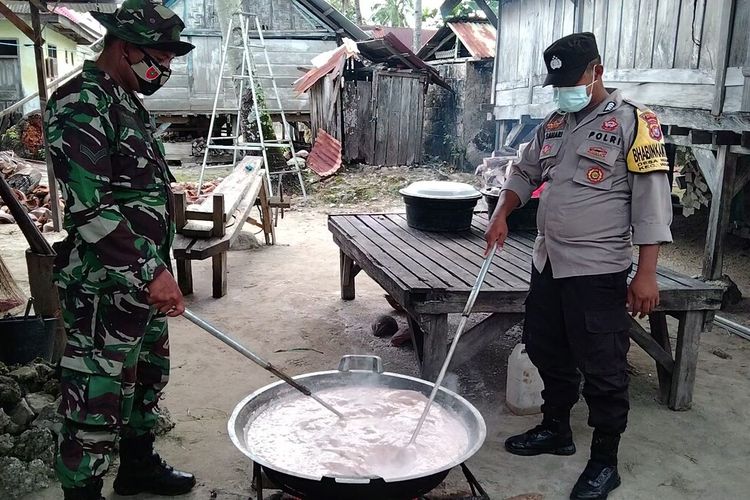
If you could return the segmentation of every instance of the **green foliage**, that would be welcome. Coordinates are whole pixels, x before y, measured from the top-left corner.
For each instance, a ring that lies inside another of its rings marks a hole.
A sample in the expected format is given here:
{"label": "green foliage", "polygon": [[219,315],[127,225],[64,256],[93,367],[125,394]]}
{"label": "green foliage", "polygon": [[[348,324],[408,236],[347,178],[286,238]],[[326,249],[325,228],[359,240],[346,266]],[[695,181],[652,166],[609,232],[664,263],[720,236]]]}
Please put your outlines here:
{"label": "green foliage", "polygon": [[393,27],[407,27],[407,16],[413,8],[412,0],[385,0],[374,5],[372,19],[373,21],[384,26]]}
{"label": "green foliage", "polygon": [[0,139],[0,146],[4,150],[9,150],[16,151],[20,150],[21,146],[21,136],[18,125],[14,125],[6,130]]}
{"label": "green foliage", "polygon": [[330,0],[330,4],[350,20],[356,20],[356,13],[355,2],[360,0]]}

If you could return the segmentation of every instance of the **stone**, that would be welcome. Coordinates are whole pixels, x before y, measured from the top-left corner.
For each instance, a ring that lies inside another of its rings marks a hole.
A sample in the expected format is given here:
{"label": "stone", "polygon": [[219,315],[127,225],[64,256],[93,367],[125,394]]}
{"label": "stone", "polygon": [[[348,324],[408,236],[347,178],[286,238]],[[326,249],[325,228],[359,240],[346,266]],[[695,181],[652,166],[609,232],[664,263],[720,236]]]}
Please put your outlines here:
{"label": "stone", "polygon": [[10,377],[15,380],[24,388],[29,392],[36,392],[41,389],[43,383],[36,369],[32,366],[22,366],[8,373]]}
{"label": "stone", "polygon": [[41,392],[37,393],[32,393],[27,395],[25,399],[35,416],[37,416],[41,413],[44,408],[50,405],[54,402],[54,396]]}
{"label": "stone", "polygon": [[261,243],[259,241],[252,232],[245,230],[241,230],[234,241],[230,245],[230,250],[236,251],[245,250],[255,249],[261,247]]}
{"label": "stone", "polygon": [[10,453],[14,446],[14,438],[8,433],[0,435],[0,456],[6,456]]}
{"label": "stone", "polygon": [[17,424],[13,422],[11,422],[6,428],[6,432],[14,436],[18,436],[19,435],[24,431],[25,427]]}
{"label": "stone", "polygon": [[398,322],[392,317],[388,315],[380,315],[377,319],[371,326],[372,334],[377,337],[381,337],[392,336],[398,331],[399,327]]}
{"label": "stone", "polygon": [[58,380],[53,378],[47,381],[44,385],[42,389],[43,392],[49,394],[55,398],[60,395],[60,384]]}
{"label": "stone", "polygon": [[61,398],[59,398],[44,408],[34,420],[31,424],[31,428],[40,428],[49,430],[55,434],[59,434],[61,428],[64,420],[62,416],[57,411],[61,401]]}
{"label": "stone", "polygon": [[7,376],[0,376],[0,406],[6,409],[10,408],[17,404],[21,400],[22,396],[21,388],[17,381]]}
{"label": "stone", "polygon": [[37,458],[27,465],[15,457],[0,457],[0,498],[11,500],[15,500],[40,489],[49,487],[49,479],[53,473],[52,469]]}
{"label": "stone", "polygon": [[7,432],[7,428],[12,422],[10,418],[7,414],[3,409],[0,409],[0,434]]}
{"label": "stone", "polygon": [[157,408],[158,414],[157,422],[154,427],[154,434],[158,436],[166,434],[174,428],[176,424],[173,420],[169,411],[166,407],[161,406]]}
{"label": "stone", "polygon": [[0,375],[7,375],[9,371],[7,366],[2,362],[0,362]]}
{"label": "stone", "polygon": [[59,383],[56,378],[56,372],[55,368],[45,361],[35,363],[35,368],[40,379],[43,384],[51,380],[55,380],[55,383]]}
{"label": "stone", "polygon": [[46,429],[36,428],[24,431],[21,435],[16,438],[12,449],[10,455],[18,458],[25,462],[29,462],[35,459],[40,459],[46,464],[51,466],[54,459],[55,444],[54,437],[51,432]]}
{"label": "stone", "polygon": [[11,420],[16,424],[20,426],[25,426],[34,419],[35,416],[34,413],[28,404],[25,399],[22,399],[10,413]]}

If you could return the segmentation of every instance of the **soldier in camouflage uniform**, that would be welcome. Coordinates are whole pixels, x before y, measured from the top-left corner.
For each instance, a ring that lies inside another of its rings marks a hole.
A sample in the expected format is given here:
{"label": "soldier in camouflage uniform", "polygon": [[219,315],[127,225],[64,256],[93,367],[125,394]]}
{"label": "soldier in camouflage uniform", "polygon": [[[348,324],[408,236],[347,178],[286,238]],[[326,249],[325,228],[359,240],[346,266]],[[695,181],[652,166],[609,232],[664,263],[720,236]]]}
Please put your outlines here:
{"label": "soldier in camouflage uniform", "polygon": [[171,59],[188,53],[194,46],[179,40],[184,24],[174,12],[150,0],[126,0],[114,14],[91,13],[108,29],[103,53],[96,62],[87,60],[80,75],[61,87],[49,101],[44,119],[55,173],[63,188],[67,238],[56,246],[55,279],[59,289],[68,339],[61,365],[62,402],[59,410],[65,420],[59,439],[55,468],[67,499],[100,499],[103,477],[110,463],[110,455],[119,435],[121,464],[113,487],[120,496],[146,491],[166,495],[184,494],[196,484],[193,475],[173,470],[153,450],[153,428],[156,421],[158,400],[169,376],[169,348],[166,316],[176,316],[185,311],[182,296],[170,270],[170,249],[174,233],[170,184],[173,180],[163,156],[163,145],[154,137],[155,125],[136,93],[151,95],[168,80]]}

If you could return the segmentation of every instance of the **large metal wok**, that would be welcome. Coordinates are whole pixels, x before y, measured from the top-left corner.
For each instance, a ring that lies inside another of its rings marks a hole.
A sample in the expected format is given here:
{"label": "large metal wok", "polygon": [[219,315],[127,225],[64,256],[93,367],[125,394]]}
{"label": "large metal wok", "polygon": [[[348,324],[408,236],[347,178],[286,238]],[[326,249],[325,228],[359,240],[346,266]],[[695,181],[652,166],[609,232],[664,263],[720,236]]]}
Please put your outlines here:
{"label": "large metal wok", "polygon": [[[466,400],[449,390],[442,388],[438,391],[435,402],[454,411],[467,430],[470,444],[462,455],[450,463],[436,464],[434,470],[416,475],[405,469],[402,476],[386,480],[378,477],[317,477],[282,468],[253,453],[246,439],[246,427],[271,405],[286,397],[297,396],[295,389],[280,381],[264,387],[246,397],[235,407],[228,424],[230,438],[237,448],[262,467],[269,479],[289,494],[309,500],[391,500],[412,499],[430,491],[443,481],[451,469],[467,460],[479,450],[486,436],[485,422],[477,409]],[[374,356],[343,356],[337,370],[305,374],[294,378],[314,391],[340,387],[363,386],[417,391],[428,397],[434,387],[432,383],[413,377],[383,371],[381,358]]]}

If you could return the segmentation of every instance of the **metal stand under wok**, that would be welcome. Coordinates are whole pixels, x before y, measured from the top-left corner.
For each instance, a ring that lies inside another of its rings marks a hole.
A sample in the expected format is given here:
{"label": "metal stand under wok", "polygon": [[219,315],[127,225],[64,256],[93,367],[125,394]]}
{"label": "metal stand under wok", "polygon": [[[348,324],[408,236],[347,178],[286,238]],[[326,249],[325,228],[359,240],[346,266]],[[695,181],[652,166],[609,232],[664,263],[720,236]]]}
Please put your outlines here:
{"label": "metal stand under wok", "polygon": [[[460,466],[470,488],[471,496],[467,497],[463,500],[490,500],[490,498],[486,492],[479,483],[476,478],[465,463],[461,463]],[[259,463],[254,463],[253,470],[253,476],[252,480],[253,486],[256,492],[256,500],[264,500],[263,493],[264,488],[263,483],[263,468]],[[308,500],[323,500],[321,499],[305,499]]]}

